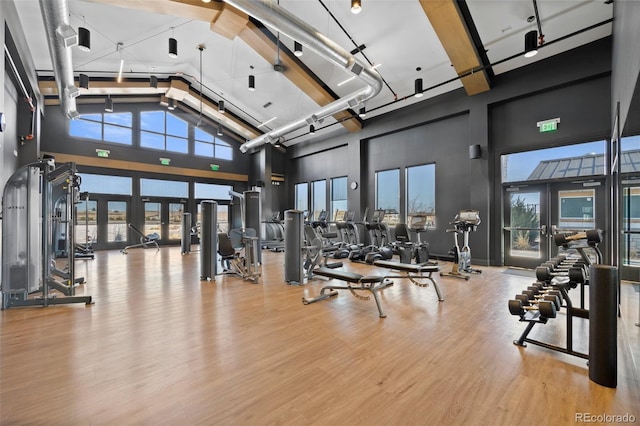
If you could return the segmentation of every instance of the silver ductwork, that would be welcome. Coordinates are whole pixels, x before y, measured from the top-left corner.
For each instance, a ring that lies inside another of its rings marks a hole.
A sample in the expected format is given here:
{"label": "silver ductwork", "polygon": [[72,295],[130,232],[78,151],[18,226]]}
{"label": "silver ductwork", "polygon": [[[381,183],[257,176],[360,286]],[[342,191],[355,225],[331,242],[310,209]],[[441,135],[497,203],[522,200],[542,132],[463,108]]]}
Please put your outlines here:
{"label": "silver ductwork", "polygon": [[241,145],[240,150],[244,153],[251,149],[276,140],[286,134],[314,123],[349,108],[354,108],[369,99],[375,96],[381,91],[383,83],[379,73],[369,65],[357,59],[347,51],[312,27],[270,0],[224,0],[224,1],[303,45],[338,66],[347,70],[364,82],[367,86],[330,103],[309,115],[275,129]]}
{"label": "silver ductwork", "polygon": [[61,107],[66,117],[72,119],[77,118],[79,114],[77,111],[75,99],[80,93],[74,82],[71,48],[77,44],[77,34],[69,24],[69,9],[67,0],[39,0],[49,47]]}

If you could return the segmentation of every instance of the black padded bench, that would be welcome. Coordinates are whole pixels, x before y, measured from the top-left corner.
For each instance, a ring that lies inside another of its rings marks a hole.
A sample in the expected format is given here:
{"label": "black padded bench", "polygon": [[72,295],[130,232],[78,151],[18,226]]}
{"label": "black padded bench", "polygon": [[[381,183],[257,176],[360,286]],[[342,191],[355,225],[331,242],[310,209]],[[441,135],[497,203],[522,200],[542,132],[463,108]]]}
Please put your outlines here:
{"label": "black padded bench", "polygon": [[405,273],[402,275],[385,275],[385,278],[391,279],[389,278],[409,279],[413,284],[423,287],[427,287],[429,282],[424,282],[425,279],[432,283],[437,295],[439,301],[444,301],[438,285],[433,278],[432,274],[440,270],[439,265],[431,263],[415,264],[403,263],[385,260],[379,260],[374,262],[374,266],[382,267],[393,270],[399,271]]}
{"label": "black padded bench", "polygon": [[347,284],[343,285],[334,285],[324,286],[321,290],[320,295],[314,298],[303,298],[303,303],[306,305],[338,295],[338,290],[348,290],[359,299],[367,300],[370,298],[357,295],[355,290],[365,290],[371,292],[375,301],[381,318],[385,318],[386,314],[383,313],[377,291],[386,287],[393,283],[385,280],[385,276],[366,276],[352,272],[321,267],[313,270],[313,274],[343,281]]}

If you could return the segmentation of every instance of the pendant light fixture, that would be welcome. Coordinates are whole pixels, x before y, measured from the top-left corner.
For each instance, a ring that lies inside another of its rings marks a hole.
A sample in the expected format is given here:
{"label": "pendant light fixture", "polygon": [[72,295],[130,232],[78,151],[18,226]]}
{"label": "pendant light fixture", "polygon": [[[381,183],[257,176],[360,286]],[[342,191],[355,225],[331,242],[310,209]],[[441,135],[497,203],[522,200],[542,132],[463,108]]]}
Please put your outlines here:
{"label": "pendant light fixture", "polygon": [[421,78],[417,78],[415,81],[415,88],[414,97],[419,98],[423,96],[423,79]]}
{"label": "pendant light fixture", "polygon": [[86,52],[90,52],[91,48],[91,37],[90,32],[87,28],[83,27],[79,27],[78,30],[78,48],[83,51]]}
{"label": "pendant light fixture", "polygon": [[362,8],[361,1],[362,0],[351,0],[351,12],[354,14],[358,14],[360,13]]}
{"label": "pendant light fixture", "polygon": [[110,93],[108,96],[109,97],[105,99],[105,109],[104,107],[105,112],[113,112],[113,101],[110,97]]}
{"label": "pendant light fixture", "polygon": [[174,29],[175,28],[171,27],[171,36],[168,41],[168,53],[169,57],[173,58],[177,58],[178,54],[178,47],[177,40],[173,37],[174,35]]}

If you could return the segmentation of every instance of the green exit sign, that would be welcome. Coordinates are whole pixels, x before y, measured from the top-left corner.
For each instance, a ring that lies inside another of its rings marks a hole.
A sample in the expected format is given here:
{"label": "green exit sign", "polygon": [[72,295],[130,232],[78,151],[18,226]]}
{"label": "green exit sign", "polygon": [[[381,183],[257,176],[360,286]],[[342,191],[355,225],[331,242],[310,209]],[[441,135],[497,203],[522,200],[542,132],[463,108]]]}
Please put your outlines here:
{"label": "green exit sign", "polygon": [[170,165],[170,161],[172,161],[168,158],[160,158],[160,162],[162,165],[166,165],[166,166]]}
{"label": "green exit sign", "polygon": [[540,133],[551,132],[556,131],[558,128],[558,124],[560,121],[559,117],[554,119],[548,120],[538,122],[537,125],[538,128]]}
{"label": "green exit sign", "polygon": [[108,158],[110,153],[110,151],[108,150],[100,149],[96,149],[97,156],[103,158]]}
{"label": "green exit sign", "polygon": [[212,171],[218,171],[220,167],[219,165],[215,164],[211,164],[210,167]]}

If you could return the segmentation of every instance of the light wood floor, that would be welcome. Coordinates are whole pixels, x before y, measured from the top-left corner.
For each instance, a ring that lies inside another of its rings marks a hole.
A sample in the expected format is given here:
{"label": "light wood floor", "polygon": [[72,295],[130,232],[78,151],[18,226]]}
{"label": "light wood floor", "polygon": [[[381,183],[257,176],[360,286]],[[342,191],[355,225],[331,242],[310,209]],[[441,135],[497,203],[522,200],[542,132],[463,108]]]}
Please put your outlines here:
{"label": "light wood floor", "polygon": [[[179,247],[131,250],[129,255],[100,251],[95,260],[77,262],[78,274],[88,278],[77,294],[92,294],[96,304],[7,309],[0,313],[0,425],[308,425],[545,425],[574,424],[577,412],[595,415],[632,415],[640,423],[640,390],[639,359],[638,294],[632,284],[623,285],[623,313],[618,330],[618,387],[610,390],[589,380],[586,360],[531,345],[523,349],[512,344],[526,326],[507,311],[507,301],[533,281],[529,278],[505,273],[503,268],[482,268],[485,272],[467,281],[438,277],[445,301],[439,303],[432,287],[422,288],[400,280],[382,293],[382,303],[389,317],[379,319],[373,300],[361,301],[345,291],[335,298],[306,306],[300,301],[303,295],[317,295],[324,281],[316,280],[298,288],[283,283],[284,254],[264,252],[263,276],[257,285],[227,275],[214,282],[200,282],[199,253],[181,256]],[[535,327],[532,336],[562,345],[566,320],[562,313],[557,320]],[[575,350],[586,351],[587,321],[575,320]],[[385,270],[346,262],[345,268],[368,273]]]}

